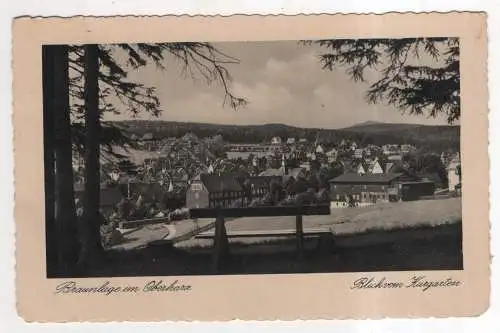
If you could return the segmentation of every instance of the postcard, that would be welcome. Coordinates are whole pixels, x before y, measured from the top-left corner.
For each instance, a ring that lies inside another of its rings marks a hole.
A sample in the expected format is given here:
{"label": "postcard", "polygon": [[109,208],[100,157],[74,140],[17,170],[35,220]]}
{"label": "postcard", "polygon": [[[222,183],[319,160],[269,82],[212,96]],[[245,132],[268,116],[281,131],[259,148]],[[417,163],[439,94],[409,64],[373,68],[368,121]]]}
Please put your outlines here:
{"label": "postcard", "polygon": [[487,49],[485,13],[391,13],[380,15],[214,16],[18,18],[13,21],[13,58],[16,257],[16,290],[19,316],[29,322],[192,321],[401,318],[478,316],[488,309],[490,287]]}

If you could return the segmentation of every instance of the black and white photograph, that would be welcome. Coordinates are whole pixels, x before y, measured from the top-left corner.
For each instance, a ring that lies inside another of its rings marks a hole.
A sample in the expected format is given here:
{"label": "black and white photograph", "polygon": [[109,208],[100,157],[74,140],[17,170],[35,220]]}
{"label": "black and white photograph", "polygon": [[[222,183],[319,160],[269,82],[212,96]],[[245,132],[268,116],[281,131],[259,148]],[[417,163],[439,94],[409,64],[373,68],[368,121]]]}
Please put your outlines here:
{"label": "black and white photograph", "polygon": [[225,42],[193,42],[43,45],[42,50],[46,275],[53,278],[335,273],[408,271],[462,271],[462,190],[460,136],[461,97],[460,90],[460,37],[427,37],[347,39],[333,37],[327,39]]}

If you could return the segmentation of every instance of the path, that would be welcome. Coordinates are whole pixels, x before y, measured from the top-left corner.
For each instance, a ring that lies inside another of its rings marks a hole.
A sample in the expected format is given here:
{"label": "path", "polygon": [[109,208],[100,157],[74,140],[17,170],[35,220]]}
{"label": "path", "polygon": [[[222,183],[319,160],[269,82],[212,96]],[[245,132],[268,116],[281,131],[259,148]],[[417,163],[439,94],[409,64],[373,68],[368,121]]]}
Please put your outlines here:
{"label": "path", "polygon": [[123,241],[109,249],[125,251],[137,249],[146,247],[150,243],[160,241],[164,241],[174,243],[180,242],[192,238],[197,234],[213,228],[215,224],[213,219],[200,219],[196,222],[192,220],[176,221],[171,224],[161,223],[143,226],[138,228],[130,229],[123,229],[119,230],[123,236]]}

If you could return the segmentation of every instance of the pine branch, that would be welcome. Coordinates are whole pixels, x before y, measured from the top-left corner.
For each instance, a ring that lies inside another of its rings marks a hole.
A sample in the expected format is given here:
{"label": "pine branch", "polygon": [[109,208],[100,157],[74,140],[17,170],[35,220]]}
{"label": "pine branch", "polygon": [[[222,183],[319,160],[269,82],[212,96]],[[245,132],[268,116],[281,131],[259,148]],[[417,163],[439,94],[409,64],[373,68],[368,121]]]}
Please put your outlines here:
{"label": "pine branch", "polygon": [[[357,40],[350,40],[342,39],[334,40],[302,41],[301,44],[306,46],[316,44],[329,51],[320,55],[321,68],[333,71],[338,68],[343,67],[350,78],[354,81],[365,81],[364,73],[367,68],[372,68],[380,72],[382,77],[372,82],[366,93],[366,97],[369,103],[378,103],[384,101],[397,107],[404,113],[421,115],[426,114],[430,117],[435,117],[444,114],[450,124],[460,119],[460,97],[459,44],[458,38],[451,38],[438,37],[432,38],[375,39]],[[417,60],[425,55],[435,60],[435,66],[411,65],[407,63],[411,54]],[[384,63],[389,63],[384,67],[380,68]]]}

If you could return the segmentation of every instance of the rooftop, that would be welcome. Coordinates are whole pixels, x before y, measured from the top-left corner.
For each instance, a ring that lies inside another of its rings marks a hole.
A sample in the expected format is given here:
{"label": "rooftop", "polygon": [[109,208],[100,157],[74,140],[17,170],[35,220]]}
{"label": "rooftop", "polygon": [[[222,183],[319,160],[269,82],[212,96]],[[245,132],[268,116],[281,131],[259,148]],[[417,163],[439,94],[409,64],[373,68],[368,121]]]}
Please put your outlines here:
{"label": "rooftop", "polygon": [[248,181],[248,183],[252,186],[256,188],[268,188],[271,177],[259,176],[255,176],[253,177],[249,177],[244,181]]}
{"label": "rooftop", "polygon": [[403,173],[396,173],[374,174],[364,174],[350,173],[346,173],[335,178],[329,181],[332,183],[387,183],[404,175]]}
{"label": "rooftop", "polygon": [[301,173],[305,172],[304,168],[295,168],[291,170],[290,170],[288,174],[288,176],[293,176],[291,177],[297,178]]}
{"label": "rooftop", "polygon": [[261,176],[283,176],[283,171],[279,169],[268,169],[263,171],[258,175]]}
{"label": "rooftop", "polygon": [[201,174],[200,179],[209,192],[239,192],[243,191],[243,189],[233,174],[228,173],[224,173],[219,175],[213,175]]}

